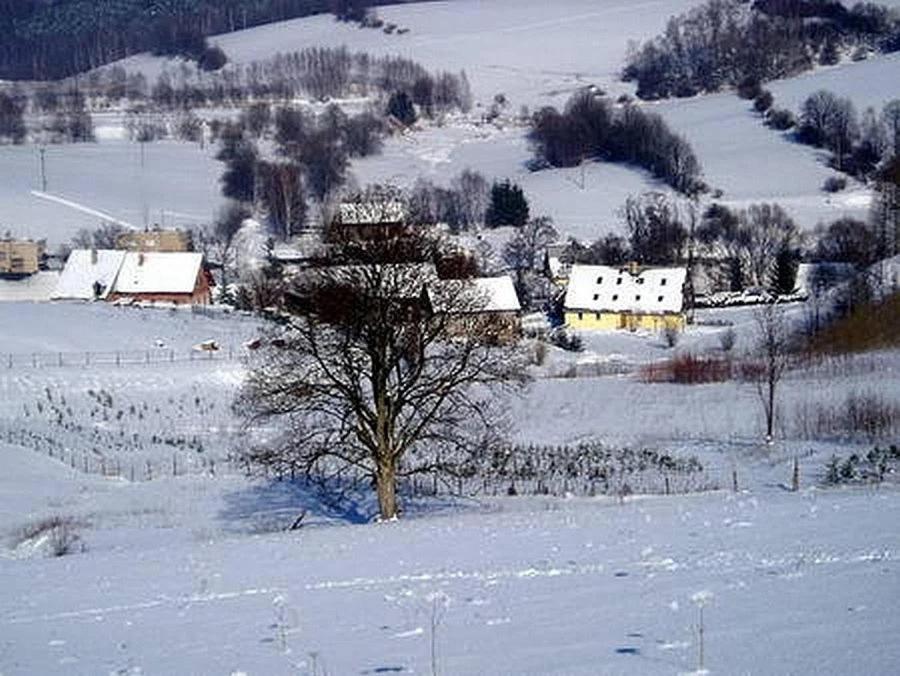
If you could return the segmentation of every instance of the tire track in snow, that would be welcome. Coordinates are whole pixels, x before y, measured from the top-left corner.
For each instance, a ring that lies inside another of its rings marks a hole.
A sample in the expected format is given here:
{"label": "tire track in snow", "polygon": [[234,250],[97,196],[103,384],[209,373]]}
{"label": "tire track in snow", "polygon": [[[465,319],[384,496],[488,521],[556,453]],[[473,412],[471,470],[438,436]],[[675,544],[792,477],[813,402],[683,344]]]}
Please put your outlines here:
{"label": "tire track in snow", "polygon": [[171,597],[163,595],[155,599],[143,602],[52,613],[41,615],[17,617],[6,619],[4,624],[28,624],[41,622],[103,616],[103,615],[149,609],[168,606],[190,605],[232,600],[242,598],[282,593],[282,588],[259,588],[212,594],[202,594],[180,597]]}
{"label": "tire track in snow", "polygon": [[126,228],[133,230],[137,229],[134,225],[116,218],[109,214],[66,199],[32,189],[31,194],[35,197],[62,205],[119,225]]}

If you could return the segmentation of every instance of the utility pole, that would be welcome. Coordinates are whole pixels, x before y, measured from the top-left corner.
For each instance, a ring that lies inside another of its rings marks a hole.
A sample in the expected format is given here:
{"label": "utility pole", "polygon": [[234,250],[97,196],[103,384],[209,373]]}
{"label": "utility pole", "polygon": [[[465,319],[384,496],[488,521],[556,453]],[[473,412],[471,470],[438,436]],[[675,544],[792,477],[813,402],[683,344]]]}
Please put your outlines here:
{"label": "utility pole", "polygon": [[41,191],[46,194],[47,188],[46,165],[45,161],[46,147],[42,146],[39,149],[40,160],[41,182]]}

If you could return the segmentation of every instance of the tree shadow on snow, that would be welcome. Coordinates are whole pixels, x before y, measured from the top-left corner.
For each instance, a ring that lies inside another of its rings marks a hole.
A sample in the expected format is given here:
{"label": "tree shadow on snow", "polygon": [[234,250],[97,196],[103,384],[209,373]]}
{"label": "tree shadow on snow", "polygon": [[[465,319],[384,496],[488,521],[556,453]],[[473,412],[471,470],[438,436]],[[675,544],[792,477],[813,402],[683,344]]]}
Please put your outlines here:
{"label": "tree shadow on snow", "polygon": [[[226,532],[239,533],[269,533],[289,530],[296,525],[302,528],[330,525],[358,525],[372,522],[377,518],[378,508],[374,490],[369,487],[333,479],[326,487],[305,479],[260,481],[224,496],[225,505],[218,515]],[[477,501],[452,496],[422,497],[411,498],[400,486],[401,513],[404,518],[415,518],[441,515],[467,509],[484,509]]]}
{"label": "tree shadow on snow", "polygon": [[341,500],[331,499],[318,487],[305,480],[275,480],[256,483],[224,496],[225,505],[217,517],[224,522],[225,531],[244,533],[263,533],[289,530],[300,518],[299,527],[316,526],[328,524],[363,524],[371,521],[372,515],[371,505],[359,501],[354,497],[346,497]]}

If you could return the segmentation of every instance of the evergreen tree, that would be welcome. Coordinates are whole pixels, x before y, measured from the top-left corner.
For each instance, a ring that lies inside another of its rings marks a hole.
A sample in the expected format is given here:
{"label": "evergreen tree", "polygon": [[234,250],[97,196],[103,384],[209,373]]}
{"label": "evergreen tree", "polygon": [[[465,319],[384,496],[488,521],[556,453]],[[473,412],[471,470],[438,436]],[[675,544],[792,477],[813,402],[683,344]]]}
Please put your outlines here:
{"label": "evergreen tree", "polygon": [[23,118],[23,106],[11,96],[0,91],[0,141],[8,141],[18,144],[24,141],[26,134],[26,129]]}
{"label": "evergreen tree", "polygon": [[787,295],[793,293],[796,288],[796,283],[799,260],[798,252],[788,247],[783,247],[777,254],[772,278],[771,291],[776,294],[783,295]]}
{"label": "evergreen tree", "polygon": [[393,94],[388,101],[387,110],[387,114],[392,117],[405,126],[410,126],[416,122],[417,116],[413,102],[409,95],[404,91],[398,91]]}
{"label": "evergreen tree", "polygon": [[485,218],[487,225],[493,227],[508,225],[519,227],[523,226],[528,220],[530,211],[528,202],[521,187],[507,180],[500,182],[495,182],[491,189],[490,203]]}

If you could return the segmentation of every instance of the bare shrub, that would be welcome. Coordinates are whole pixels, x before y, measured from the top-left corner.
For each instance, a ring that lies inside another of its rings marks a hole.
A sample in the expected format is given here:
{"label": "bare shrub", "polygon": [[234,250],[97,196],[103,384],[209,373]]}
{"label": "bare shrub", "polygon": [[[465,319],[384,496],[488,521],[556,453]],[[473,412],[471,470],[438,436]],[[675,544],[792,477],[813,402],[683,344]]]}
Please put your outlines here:
{"label": "bare shrub", "polygon": [[77,529],[83,525],[72,517],[64,517],[55,515],[25,526],[17,534],[15,540],[16,546],[29,542],[36,543],[41,540],[46,540],[46,552],[49,557],[60,557],[75,553],[84,551],[85,548]]}
{"label": "bare shrub", "polygon": [[721,347],[722,351],[728,353],[733,349],[736,341],[736,333],[731,327],[718,335],[720,347]]}
{"label": "bare shrub", "polygon": [[829,404],[821,402],[803,402],[794,409],[794,430],[797,435],[805,439],[857,439],[861,438],[872,441],[891,438],[900,433],[900,403],[888,399],[878,392],[851,392],[838,404]]}
{"label": "bare shrub", "polygon": [[732,379],[732,363],[718,357],[705,357],[685,354],[662,363],[652,364],[643,368],[640,373],[640,377],[643,382],[655,383],[700,384],[704,383],[723,382]]}

